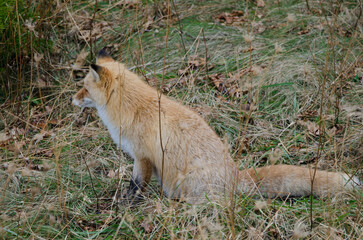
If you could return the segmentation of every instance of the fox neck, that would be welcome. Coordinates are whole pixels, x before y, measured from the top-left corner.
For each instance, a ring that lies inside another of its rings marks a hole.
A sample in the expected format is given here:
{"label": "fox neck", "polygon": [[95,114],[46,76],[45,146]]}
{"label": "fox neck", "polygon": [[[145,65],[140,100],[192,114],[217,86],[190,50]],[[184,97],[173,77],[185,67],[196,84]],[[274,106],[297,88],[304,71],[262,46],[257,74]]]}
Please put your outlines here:
{"label": "fox neck", "polygon": [[121,119],[120,123],[116,125],[117,119],[116,120],[112,117],[116,114],[122,115],[122,112],[118,112],[116,113],[108,111],[107,106],[102,106],[104,107],[97,107],[98,113],[103,122],[106,126],[113,140],[119,148],[120,148],[127,153],[133,158],[135,158],[134,154],[133,145],[131,139],[129,139],[125,133],[125,131],[122,122],[122,118],[120,115],[118,119]]}
{"label": "fox neck", "polygon": [[117,146],[134,158],[134,154],[132,140],[128,136],[130,135],[126,132],[133,131],[132,124],[132,119],[134,118],[134,114],[131,110],[134,108],[130,106],[126,106],[128,101],[124,101],[123,96],[116,93],[122,91],[116,91],[115,89],[114,94],[110,95],[109,99],[105,105],[99,106],[96,107],[99,115],[103,122],[107,128],[113,140]]}
{"label": "fox neck", "polygon": [[[144,129],[145,125],[149,125],[154,123],[155,119],[154,113],[157,112],[157,107],[156,90],[152,88],[138,78],[128,79],[128,84],[119,84],[118,82],[114,82],[110,87],[112,93],[108,98],[107,103],[102,106],[97,106],[98,113],[104,123],[108,129],[114,142],[124,151],[134,158],[134,149],[137,149],[138,143],[142,137],[143,133],[141,129]],[[148,118],[148,121],[143,120]]]}

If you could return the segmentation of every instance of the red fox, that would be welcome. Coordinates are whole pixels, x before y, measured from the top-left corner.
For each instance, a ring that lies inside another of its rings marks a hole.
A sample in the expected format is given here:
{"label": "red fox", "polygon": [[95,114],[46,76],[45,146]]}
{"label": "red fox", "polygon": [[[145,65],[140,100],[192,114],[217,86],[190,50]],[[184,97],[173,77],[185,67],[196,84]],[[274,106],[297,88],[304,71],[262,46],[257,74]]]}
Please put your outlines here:
{"label": "red fox", "polygon": [[[125,152],[134,159],[133,173],[128,193],[132,198],[141,193],[149,182],[152,175],[156,176],[162,184],[164,194],[173,199],[179,199],[191,203],[199,203],[223,194],[230,190],[248,194],[255,193],[271,198],[278,197],[294,197],[310,195],[314,170],[302,167],[285,165],[276,165],[259,168],[252,168],[240,171],[229,154],[227,148],[216,134],[198,114],[164,95],[160,98],[160,108],[156,89],[146,84],[135,74],[131,72],[122,64],[117,62],[105,51],[101,50],[97,57],[96,64],[91,64],[89,72],[84,80],[84,87],[75,94],[72,99],[73,104],[80,107],[94,107],[108,129],[114,142]],[[359,182],[357,178],[352,179],[347,174],[323,171],[316,171],[313,186],[313,194],[317,196],[327,196],[352,187]]]}

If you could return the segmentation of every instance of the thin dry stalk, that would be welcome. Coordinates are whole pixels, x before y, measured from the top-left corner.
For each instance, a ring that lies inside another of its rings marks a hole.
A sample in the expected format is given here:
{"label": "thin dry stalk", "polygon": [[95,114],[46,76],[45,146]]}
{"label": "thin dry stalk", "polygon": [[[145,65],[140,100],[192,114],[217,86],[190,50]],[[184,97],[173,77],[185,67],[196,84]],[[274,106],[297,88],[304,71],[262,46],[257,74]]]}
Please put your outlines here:
{"label": "thin dry stalk", "polygon": [[62,146],[57,146],[57,147],[54,152],[54,156],[56,164],[57,181],[58,185],[58,189],[60,205],[63,209],[64,217],[65,222],[68,218],[68,211],[66,205],[65,195],[63,185],[61,170],[61,166],[59,162],[59,158]]}
{"label": "thin dry stalk", "polygon": [[86,159],[83,158],[85,164],[90,178],[91,186],[92,189],[96,197],[96,212],[99,212],[99,198],[96,190],[95,189],[93,181],[91,172],[87,163]]}
{"label": "thin dry stalk", "polygon": [[[21,75],[22,71],[23,60],[22,59],[22,51],[20,50],[22,45],[22,41],[21,34],[20,26],[19,11],[18,0],[16,0],[16,11],[17,25],[18,37],[19,49],[15,49],[16,56],[17,74],[17,84],[16,95],[15,99],[18,100],[17,109],[17,113],[20,114],[20,110],[21,104],[20,106],[21,100],[21,95],[23,83]],[[16,48],[16,44],[15,42],[16,38],[15,35],[16,33],[14,31],[14,45]],[[19,57],[18,55],[19,53]]]}
{"label": "thin dry stalk", "polygon": [[[321,90],[320,106],[319,115],[319,133],[320,131],[318,146],[315,160],[313,174],[311,179],[310,200],[310,231],[312,231],[313,227],[313,190],[314,184],[317,168],[320,158],[320,152],[322,151],[323,145],[323,139],[322,139],[324,131],[325,131],[324,126],[323,109],[325,94],[325,87],[327,80],[328,76],[329,58],[331,53],[335,54],[334,53],[334,41],[332,33],[331,33],[329,39],[329,46],[328,51],[325,58],[325,64],[323,72],[323,80],[320,88]],[[322,5],[321,0],[320,2],[321,8],[323,12],[324,13],[326,12],[325,11]],[[330,33],[332,30],[335,26],[335,20],[334,23],[332,27],[330,27]]]}
{"label": "thin dry stalk", "polygon": [[89,32],[90,40],[91,52],[90,50],[91,55],[91,59],[93,59],[93,56],[95,52],[95,42],[92,37],[92,35],[94,24],[93,24],[95,20],[97,9],[98,11],[98,0],[96,0],[94,6],[93,16],[92,17],[90,23],[90,28]]}
{"label": "thin dry stalk", "polygon": [[185,46],[183,34],[184,34],[183,29],[181,23],[181,22],[178,11],[177,12],[177,7],[174,0],[172,0],[172,4],[174,8],[174,9],[177,19],[179,27],[179,33],[181,40],[185,56],[187,53],[187,51]]}
{"label": "thin dry stalk", "polygon": [[165,41],[165,45],[164,56],[163,67],[162,80],[161,85],[158,90],[157,92],[158,98],[158,106],[159,126],[159,131],[160,145],[162,153],[162,160],[161,179],[161,183],[160,194],[161,200],[163,197],[163,192],[164,172],[165,151],[165,150],[163,146],[162,135],[161,113],[161,104],[162,90],[164,85],[165,79],[165,73],[166,67],[165,69],[167,51],[167,47],[169,34],[170,20],[171,16],[170,1],[168,1],[168,6],[167,25]]}
{"label": "thin dry stalk", "polygon": [[309,4],[309,0],[306,0],[306,6],[308,11],[311,12],[311,9]]}
{"label": "thin dry stalk", "polygon": [[206,42],[205,34],[204,33],[204,29],[202,28],[203,39],[205,47],[205,62],[206,60],[205,66],[207,77],[206,81],[207,80],[211,79],[209,77],[208,61],[208,50]]}

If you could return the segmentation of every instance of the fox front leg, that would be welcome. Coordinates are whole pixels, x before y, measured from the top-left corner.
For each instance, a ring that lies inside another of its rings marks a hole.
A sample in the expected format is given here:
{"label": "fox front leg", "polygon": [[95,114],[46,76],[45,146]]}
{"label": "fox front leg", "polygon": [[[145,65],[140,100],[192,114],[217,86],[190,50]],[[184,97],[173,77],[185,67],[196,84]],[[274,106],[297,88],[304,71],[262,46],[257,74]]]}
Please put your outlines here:
{"label": "fox front leg", "polygon": [[153,168],[151,163],[148,159],[144,158],[139,160],[135,160],[133,169],[133,173],[132,177],[128,191],[128,198],[132,200],[133,202],[137,201],[141,199],[141,193],[145,188],[150,181],[152,174],[152,170]]}

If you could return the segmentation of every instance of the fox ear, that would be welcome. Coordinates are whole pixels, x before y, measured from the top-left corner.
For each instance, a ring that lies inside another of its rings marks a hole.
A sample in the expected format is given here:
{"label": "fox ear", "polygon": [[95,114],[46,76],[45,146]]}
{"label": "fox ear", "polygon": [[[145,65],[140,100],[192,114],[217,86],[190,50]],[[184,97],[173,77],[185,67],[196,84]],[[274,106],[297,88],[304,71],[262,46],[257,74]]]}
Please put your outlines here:
{"label": "fox ear", "polygon": [[98,65],[94,64],[91,64],[90,68],[90,72],[91,72],[97,83],[98,82],[100,81],[100,77],[99,73],[102,71],[102,67]]}
{"label": "fox ear", "polygon": [[97,56],[96,63],[100,64],[106,62],[112,62],[115,60],[109,55],[108,51],[107,53],[104,49],[102,49],[98,52]]}

